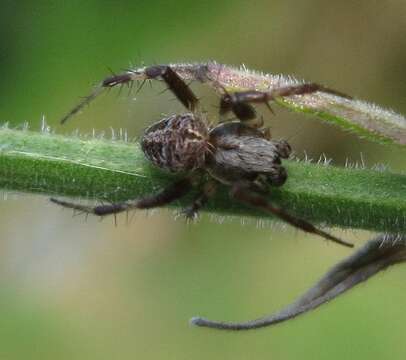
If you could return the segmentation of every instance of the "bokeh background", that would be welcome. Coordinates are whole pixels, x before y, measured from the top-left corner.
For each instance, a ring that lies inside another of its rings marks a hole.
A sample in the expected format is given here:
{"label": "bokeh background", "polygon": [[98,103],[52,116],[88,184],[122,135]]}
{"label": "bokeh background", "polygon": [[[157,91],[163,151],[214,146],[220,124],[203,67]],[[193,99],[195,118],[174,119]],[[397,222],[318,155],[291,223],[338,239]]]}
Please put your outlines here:
{"label": "bokeh background", "polygon": [[[226,359],[272,358],[281,359],[404,358],[406,319],[403,307],[406,302],[405,265],[392,268],[317,311],[276,327],[242,333],[225,333],[190,327],[187,319],[198,314],[217,319],[246,320],[277,310],[307,289],[333,264],[349,255],[351,251],[280,226],[261,228],[253,221],[218,221],[215,216],[203,215],[197,224],[187,225],[168,210],[151,213],[138,212],[128,224],[123,216],[115,227],[113,220],[77,217],[50,204],[47,197],[3,192],[0,204],[0,359],[102,359],[125,358],[160,359]],[[183,111],[169,93],[159,95],[162,86],[145,87],[136,99],[116,91],[100,98],[65,127],[58,126],[58,119],[97,82],[114,70],[145,64],[211,60],[277,73],[293,74],[406,113],[406,2],[397,0],[323,1],[319,0],[227,1],[102,1],[98,0],[46,1],[18,1],[2,0],[0,11],[0,122],[9,121],[14,127],[27,120],[33,130],[39,129],[43,117],[59,133],[102,131],[109,133],[110,127],[127,129],[130,137],[136,137],[146,125],[160,118],[162,114]],[[397,149],[373,144],[313,119],[277,109],[277,114],[269,120],[274,136],[288,138],[298,156],[308,155],[316,159],[324,152],[337,165],[361,160],[361,152],[367,165],[382,163],[398,171],[405,171],[404,154]],[[333,231],[361,246],[372,234],[365,231]],[[215,117],[216,96],[196,84],[194,88]]]}

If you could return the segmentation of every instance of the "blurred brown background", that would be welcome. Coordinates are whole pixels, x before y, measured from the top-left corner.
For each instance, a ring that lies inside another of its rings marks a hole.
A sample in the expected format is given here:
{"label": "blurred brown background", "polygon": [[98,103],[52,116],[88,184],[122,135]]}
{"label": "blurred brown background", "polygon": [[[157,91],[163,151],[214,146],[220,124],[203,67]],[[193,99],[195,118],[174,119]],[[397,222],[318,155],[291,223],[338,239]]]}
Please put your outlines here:
{"label": "blurred brown background", "polygon": [[[305,236],[288,227],[259,228],[253,220],[245,224],[204,215],[197,224],[187,225],[181,220],[174,221],[174,214],[165,210],[152,213],[138,212],[128,225],[124,215],[116,228],[112,219],[85,219],[51,205],[46,197],[4,193],[4,201],[0,202],[0,304],[0,359],[110,359],[114,358],[173,359],[240,359],[273,357],[279,359],[349,358],[376,359],[389,356],[393,359],[403,359],[406,348],[403,336],[405,330],[403,306],[406,300],[405,267],[399,266],[380,275],[336,301],[296,320],[267,329],[235,334],[188,327],[188,318],[197,314],[223,320],[242,320],[254,318],[278,309],[308,288],[328,268],[351,252],[310,236]],[[183,110],[168,93],[159,96],[162,86],[145,87],[136,99],[114,91],[100,98],[65,127],[58,126],[58,119],[112,69],[116,71],[133,65],[174,62],[214,60],[268,72],[290,74],[326,85],[406,114],[406,1],[351,1],[329,2],[317,0],[231,1],[171,1],[69,1],[2,1],[0,15],[0,94],[2,101],[0,120],[16,125],[28,120],[32,129],[39,129],[42,116],[58,133],[99,131],[122,127],[128,129],[130,137],[137,137],[144,127],[164,114]],[[405,171],[403,155],[397,148],[382,147],[310,118],[276,109],[277,114],[269,120],[274,136],[288,138],[299,157],[306,153],[317,159],[322,152],[342,166],[346,159],[359,162],[361,152],[368,166],[381,162],[399,171]],[[216,96],[196,84],[193,89],[203,98],[204,105],[215,114]],[[341,235],[361,246],[372,234],[347,231]]]}

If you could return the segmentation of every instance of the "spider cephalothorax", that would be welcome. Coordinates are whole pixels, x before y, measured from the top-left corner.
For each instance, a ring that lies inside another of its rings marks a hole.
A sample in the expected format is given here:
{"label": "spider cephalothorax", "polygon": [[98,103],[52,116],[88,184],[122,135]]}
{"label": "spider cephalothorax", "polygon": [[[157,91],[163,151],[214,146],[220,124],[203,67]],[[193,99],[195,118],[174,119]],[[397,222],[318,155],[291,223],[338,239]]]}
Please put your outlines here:
{"label": "spider cephalothorax", "polygon": [[[112,214],[131,209],[150,208],[165,205],[183,196],[191,190],[196,183],[196,177],[205,172],[211,176],[211,180],[201,186],[193,202],[184,212],[189,217],[195,217],[199,209],[204,206],[220,183],[230,186],[230,196],[236,200],[274,215],[300,229],[323,237],[346,246],[352,245],[321,230],[304,220],[291,215],[271,203],[264,195],[273,186],[282,186],[288,177],[281,160],[289,157],[291,149],[287,141],[271,139],[268,129],[262,127],[262,120],[256,118],[252,103],[267,103],[277,97],[303,94],[320,90],[335,92],[312,83],[305,83],[276,89],[272,92],[250,91],[229,93],[223,88],[223,95],[220,101],[220,112],[223,116],[231,111],[238,120],[211,127],[198,109],[198,99],[182,79],[170,66],[159,65],[108,77],[95,91],[63,118],[62,123],[98,95],[102,89],[138,80],[159,79],[163,80],[176,97],[190,112],[179,115],[172,115],[161,120],[147,128],[141,139],[142,150],[148,159],[156,166],[171,172],[184,172],[186,175],[158,193],[147,197],[109,205],[90,207],[64,201],[53,199],[58,204],[98,215]],[[199,76],[203,82],[205,68],[202,66]]]}

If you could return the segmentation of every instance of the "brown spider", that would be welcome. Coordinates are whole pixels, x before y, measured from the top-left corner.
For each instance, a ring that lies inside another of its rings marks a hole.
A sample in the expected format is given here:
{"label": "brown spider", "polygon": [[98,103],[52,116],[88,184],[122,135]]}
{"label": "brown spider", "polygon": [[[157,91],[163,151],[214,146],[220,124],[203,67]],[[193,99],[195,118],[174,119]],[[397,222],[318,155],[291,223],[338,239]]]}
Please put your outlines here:
{"label": "brown spider", "polygon": [[233,199],[272,214],[295,227],[307,232],[315,234],[349,247],[353,245],[317,228],[305,220],[298,218],[275,206],[264,197],[271,187],[283,185],[288,176],[280,160],[288,158],[291,152],[290,144],[283,140],[271,140],[268,129],[262,127],[262,121],[256,117],[255,111],[250,103],[263,102],[267,104],[277,96],[299,95],[320,90],[330,91],[316,84],[308,83],[280,88],[273,92],[250,91],[229,93],[224,89],[220,104],[220,114],[232,111],[238,120],[226,122],[213,127],[209,126],[204,116],[198,110],[198,100],[189,87],[171,67],[166,65],[157,65],[143,69],[143,73],[131,71],[106,78],[96,90],[62,119],[62,123],[96,97],[102,89],[132,82],[143,77],[143,80],[158,79],[163,80],[176,97],[190,112],[179,115],[172,115],[161,120],[147,128],[141,139],[142,150],[147,158],[156,166],[171,172],[182,172],[188,174],[155,194],[142,198],[113,204],[91,207],[56,199],[50,199],[60,205],[100,216],[114,214],[132,209],[145,209],[163,206],[172,202],[187,194],[195,185],[198,178],[207,171],[211,178],[202,186],[190,206],[182,212],[189,218],[193,218],[215,192],[219,184],[224,184],[230,187],[230,195]]}

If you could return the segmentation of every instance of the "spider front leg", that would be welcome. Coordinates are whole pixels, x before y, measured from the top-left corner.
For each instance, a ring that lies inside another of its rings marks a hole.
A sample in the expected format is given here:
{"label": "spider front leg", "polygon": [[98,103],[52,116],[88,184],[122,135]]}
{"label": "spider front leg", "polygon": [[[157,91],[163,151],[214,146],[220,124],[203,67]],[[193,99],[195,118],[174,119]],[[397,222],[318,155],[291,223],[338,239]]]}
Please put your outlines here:
{"label": "spider front leg", "polygon": [[168,87],[168,88],[185,107],[189,110],[194,111],[198,103],[198,99],[187,84],[181,78],[170,66],[164,65],[158,66],[152,66],[145,69],[146,76],[150,79],[154,79],[160,77],[164,80]]}
{"label": "spider front leg", "polygon": [[274,215],[293,226],[303,231],[321,236],[326,239],[348,247],[353,247],[354,245],[338,238],[317,228],[306,220],[301,219],[289,214],[282,209],[274,206],[268,201],[265,199],[263,194],[261,194],[254,190],[251,183],[239,182],[234,184],[231,190],[230,195],[237,200],[247,205],[257,208]]}
{"label": "spider front leg", "polygon": [[173,183],[159,192],[155,194],[138,199],[107,205],[96,206],[92,207],[53,198],[49,199],[53,202],[59,205],[86,213],[90,213],[99,216],[114,214],[133,209],[147,209],[159,207],[166,205],[186,195],[192,189],[192,181],[188,178],[184,178]]}
{"label": "spider front leg", "polygon": [[198,99],[197,98],[189,87],[173,69],[167,65],[156,65],[137,70],[129,70],[121,74],[114,74],[104,79],[100,84],[96,86],[93,92],[87,96],[67,114],[61,119],[61,124],[65,123],[67,120],[80,111],[97,97],[105,90],[116,86],[127,85],[132,86],[133,82],[141,81],[140,85],[137,91],[139,91],[147,80],[162,79],[171,91],[182,104],[190,111],[194,111],[198,103]]}

